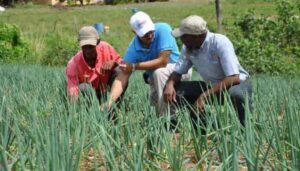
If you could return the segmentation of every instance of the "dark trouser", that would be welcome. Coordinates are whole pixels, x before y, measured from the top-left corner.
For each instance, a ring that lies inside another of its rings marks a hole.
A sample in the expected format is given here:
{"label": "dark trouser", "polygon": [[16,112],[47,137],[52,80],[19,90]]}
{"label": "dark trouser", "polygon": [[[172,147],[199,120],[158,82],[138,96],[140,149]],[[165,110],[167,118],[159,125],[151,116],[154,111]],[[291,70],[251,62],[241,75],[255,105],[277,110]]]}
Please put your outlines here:
{"label": "dark trouser", "polygon": [[[111,89],[113,83],[117,76],[119,72],[116,67],[116,69],[114,69],[108,81],[107,86],[107,91],[105,92],[103,92],[99,89],[101,88],[96,89],[95,91],[97,98],[98,99],[100,104],[107,101],[109,97],[107,97],[108,95],[108,93]],[[81,93],[88,99],[90,100],[92,93],[89,93],[90,90],[88,89],[92,89],[92,86],[90,84],[86,84],[91,88],[80,88]],[[127,84],[123,92],[119,98],[117,99],[116,103],[117,105],[115,106],[119,107],[120,105],[120,101],[122,100],[123,96],[127,89]],[[109,117],[110,118],[115,119],[114,110],[113,108],[110,112]]]}
{"label": "dark trouser", "polygon": [[[100,103],[102,103],[103,100],[107,101],[107,91],[108,93],[111,89],[113,83],[117,76],[119,72],[119,70],[118,72],[116,68],[115,71],[114,69],[108,81],[107,85],[108,87],[106,88],[108,88],[106,92],[104,93],[99,90],[101,89],[97,89],[96,92],[97,97]],[[117,104],[118,105],[120,101],[123,97],[123,96],[127,89],[127,84],[123,92],[119,98],[118,98],[116,102]]]}
{"label": "dark trouser", "polygon": [[[231,87],[227,90],[233,105],[237,113],[240,122],[244,127],[245,123],[245,105],[248,104],[251,112],[252,108],[252,86],[250,81],[249,79],[245,81]],[[187,105],[187,102],[189,105],[193,105],[199,96],[210,87],[205,82],[201,81],[182,81],[184,82],[179,82],[175,87],[177,96],[176,99],[179,105]],[[221,105],[224,104],[224,100],[225,92],[223,91],[219,93],[212,96],[207,100],[210,102],[214,102],[216,98],[217,99],[217,103]],[[203,116],[202,114],[197,114],[193,112],[191,112],[191,116],[193,120],[196,118]],[[190,111],[194,111],[196,110],[192,110]]]}

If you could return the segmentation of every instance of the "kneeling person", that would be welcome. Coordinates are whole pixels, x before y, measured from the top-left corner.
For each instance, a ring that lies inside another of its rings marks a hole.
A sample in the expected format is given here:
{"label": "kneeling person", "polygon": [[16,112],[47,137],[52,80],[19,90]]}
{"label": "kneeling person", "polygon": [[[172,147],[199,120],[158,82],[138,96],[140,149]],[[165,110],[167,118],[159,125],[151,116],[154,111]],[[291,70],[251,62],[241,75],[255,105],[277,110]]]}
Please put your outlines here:
{"label": "kneeling person", "polygon": [[71,101],[75,101],[78,97],[79,90],[84,93],[90,89],[94,89],[99,100],[99,101],[106,96],[108,89],[111,85],[114,79],[117,74],[117,67],[121,60],[120,56],[114,49],[111,45],[106,42],[100,40],[99,34],[94,27],[90,26],[85,26],[80,29],[78,38],[81,49],[75,56],[70,59],[66,68],[68,94],[71,100]]}
{"label": "kneeling person", "polygon": [[[179,37],[183,43],[180,59],[176,64],[175,71],[170,76],[166,84],[164,91],[164,95],[165,101],[171,103],[185,99],[188,103],[193,104],[201,111],[204,112],[204,104],[213,96],[217,97],[218,102],[224,103],[224,90],[228,91],[232,102],[237,112],[241,124],[245,125],[245,105],[247,104],[251,105],[251,100],[252,88],[249,75],[240,64],[234,50],[234,48],[230,40],[224,35],[213,33],[208,31],[205,20],[199,16],[193,15],[182,20],[180,28],[173,30],[171,34],[175,37]],[[202,77],[205,81],[180,82],[181,75],[186,73],[193,65],[196,70]],[[178,94],[180,91],[180,98]],[[250,103],[246,103],[247,100]]]}
{"label": "kneeling person", "polygon": [[[158,115],[163,115],[166,111],[167,105],[164,101],[163,96],[163,89],[169,75],[174,71],[175,65],[179,57],[179,53],[175,38],[171,34],[172,30],[169,24],[165,23],[153,23],[149,15],[141,11],[134,14],[130,19],[130,24],[135,35],[124,56],[124,63],[119,66],[122,71],[117,77],[113,84],[109,106],[118,98],[127,84],[131,73],[135,70],[147,70],[144,74],[145,82],[150,85],[150,104],[155,107]],[[187,74],[183,75],[182,79],[189,80],[191,76],[191,71]]]}

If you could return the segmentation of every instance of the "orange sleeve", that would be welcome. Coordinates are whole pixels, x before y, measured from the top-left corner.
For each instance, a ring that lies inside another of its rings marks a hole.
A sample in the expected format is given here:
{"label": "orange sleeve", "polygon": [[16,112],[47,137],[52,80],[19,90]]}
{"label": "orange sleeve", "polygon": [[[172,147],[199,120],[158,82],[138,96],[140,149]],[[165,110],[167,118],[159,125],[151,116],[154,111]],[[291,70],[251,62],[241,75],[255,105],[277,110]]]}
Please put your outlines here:
{"label": "orange sleeve", "polygon": [[108,47],[109,49],[111,60],[113,60],[118,63],[120,63],[122,60],[121,56],[117,53],[115,49],[110,45]]}
{"label": "orange sleeve", "polygon": [[76,75],[76,67],[74,63],[74,61],[70,61],[67,66],[66,69],[67,84],[68,94],[70,96],[76,96],[77,98],[79,90],[78,86],[77,82],[78,84],[78,79]]}

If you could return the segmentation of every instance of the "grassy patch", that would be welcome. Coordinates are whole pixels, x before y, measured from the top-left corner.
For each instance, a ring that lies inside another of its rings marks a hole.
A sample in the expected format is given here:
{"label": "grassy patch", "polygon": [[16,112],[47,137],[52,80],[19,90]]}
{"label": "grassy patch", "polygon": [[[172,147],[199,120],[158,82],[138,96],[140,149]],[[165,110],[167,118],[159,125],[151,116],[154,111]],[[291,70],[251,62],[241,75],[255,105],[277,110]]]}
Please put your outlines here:
{"label": "grassy patch", "polygon": [[[122,56],[133,36],[129,23],[129,19],[132,14],[130,9],[135,7],[148,13],[152,17],[155,22],[165,22],[170,23],[173,27],[177,27],[182,19],[188,15],[195,14],[203,16],[208,22],[211,30],[216,30],[215,8],[213,3],[203,3],[199,2],[185,3],[157,2],[159,3],[149,3],[109,6],[70,7],[64,10],[60,10],[46,6],[31,6],[27,8],[23,8],[9,9],[4,13],[0,15],[1,21],[19,25],[25,37],[29,39],[32,44],[34,50],[38,51],[42,51],[46,48],[44,38],[50,33],[56,33],[63,34],[66,36],[77,37],[78,30],[84,25],[92,25],[96,23],[101,22],[111,27],[109,34],[103,34],[101,37],[113,45]],[[233,23],[233,19],[237,14],[240,15],[245,14],[249,9],[254,8],[259,12],[267,15],[275,13],[274,9],[275,7],[273,3],[263,3],[258,2],[250,3],[241,2],[235,3],[224,1],[222,4],[222,12],[224,23]]]}

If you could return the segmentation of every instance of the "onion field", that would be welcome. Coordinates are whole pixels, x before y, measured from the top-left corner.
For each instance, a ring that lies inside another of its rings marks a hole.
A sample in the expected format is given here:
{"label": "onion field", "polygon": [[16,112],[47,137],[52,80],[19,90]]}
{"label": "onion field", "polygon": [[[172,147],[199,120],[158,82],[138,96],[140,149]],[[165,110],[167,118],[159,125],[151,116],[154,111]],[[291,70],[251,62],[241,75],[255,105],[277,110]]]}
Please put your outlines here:
{"label": "onion field", "polygon": [[148,94],[148,87],[143,82],[141,73],[137,72],[131,77],[129,86],[124,98],[116,112],[117,120],[108,120],[108,111],[101,110],[97,99],[93,95],[89,101],[82,97],[75,103],[70,103],[66,95],[66,81],[63,68],[47,67],[32,65],[1,65],[0,70],[1,83],[0,92],[0,170],[158,170],[296,170],[300,169],[300,79],[259,75],[252,78],[254,90],[254,111],[247,113],[246,126],[241,128],[230,102],[223,106],[205,106],[210,113],[206,134],[199,134],[200,126],[193,129],[188,113],[185,108],[178,111],[178,131],[172,131],[168,129],[168,114],[164,117],[157,117],[154,108],[149,105]]}

